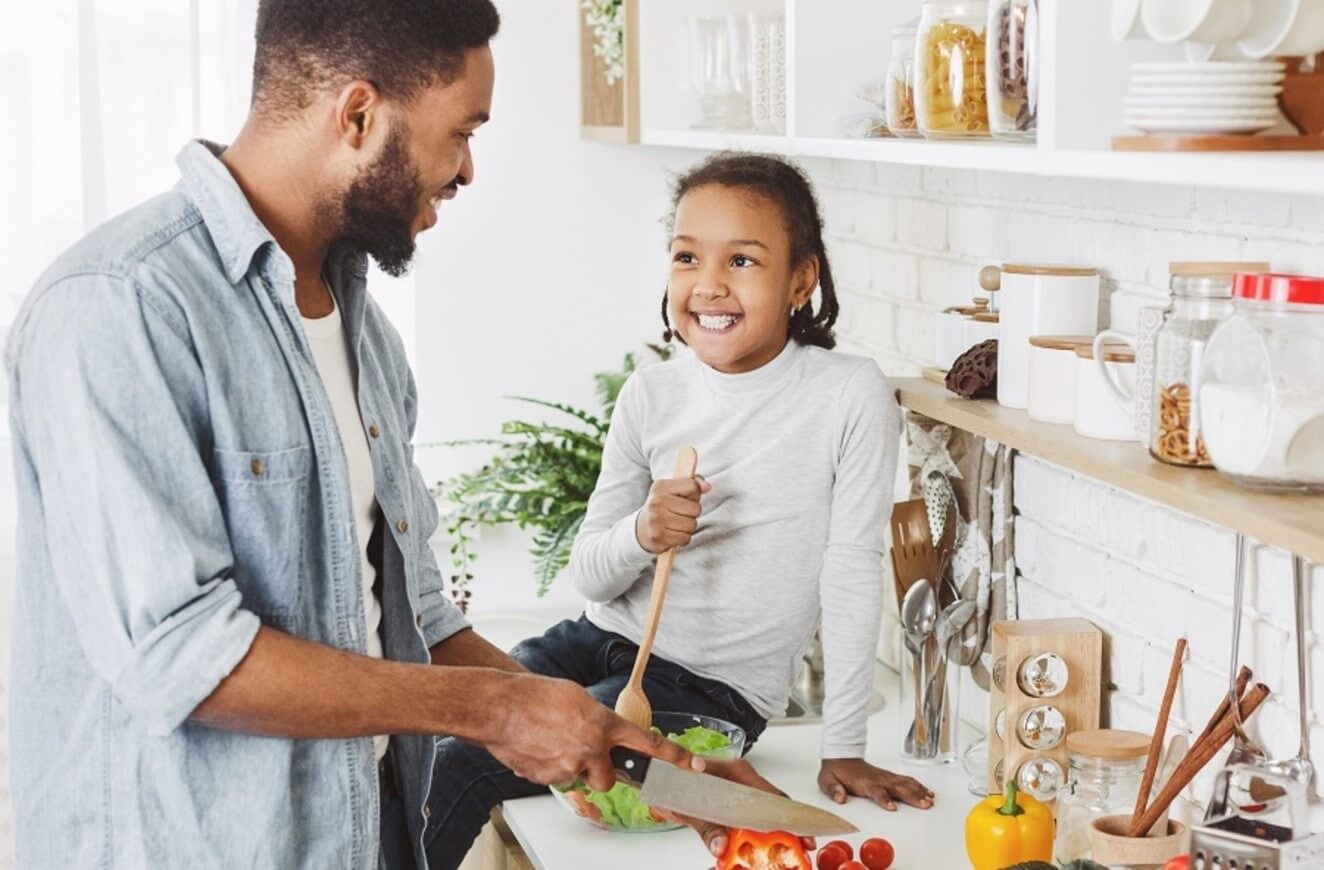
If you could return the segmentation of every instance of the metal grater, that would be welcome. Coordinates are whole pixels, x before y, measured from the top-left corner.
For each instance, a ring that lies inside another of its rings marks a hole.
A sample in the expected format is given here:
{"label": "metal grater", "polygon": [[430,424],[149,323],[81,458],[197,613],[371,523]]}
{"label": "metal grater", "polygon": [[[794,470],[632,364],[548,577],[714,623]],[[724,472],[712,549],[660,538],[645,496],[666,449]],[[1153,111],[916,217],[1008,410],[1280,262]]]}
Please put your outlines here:
{"label": "metal grater", "polygon": [[1318,835],[1279,843],[1260,839],[1250,835],[1208,826],[1197,826],[1192,829],[1190,870],[1318,870],[1324,866],[1324,836]]}

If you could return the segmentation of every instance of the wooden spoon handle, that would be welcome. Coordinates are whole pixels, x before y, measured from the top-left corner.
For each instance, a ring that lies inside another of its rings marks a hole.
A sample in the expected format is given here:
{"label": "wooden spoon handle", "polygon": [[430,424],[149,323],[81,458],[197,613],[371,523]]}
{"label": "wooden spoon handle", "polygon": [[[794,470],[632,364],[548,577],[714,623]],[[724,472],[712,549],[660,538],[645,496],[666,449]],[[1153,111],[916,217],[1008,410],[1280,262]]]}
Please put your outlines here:
{"label": "wooden spoon handle", "polygon": [[[627,686],[641,686],[646,664],[652,649],[677,550],[674,546],[661,554],[657,561],[648,611],[633,669]],[[673,478],[693,478],[697,468],[697,453],[693,447],[682,447],[678,453]]]}

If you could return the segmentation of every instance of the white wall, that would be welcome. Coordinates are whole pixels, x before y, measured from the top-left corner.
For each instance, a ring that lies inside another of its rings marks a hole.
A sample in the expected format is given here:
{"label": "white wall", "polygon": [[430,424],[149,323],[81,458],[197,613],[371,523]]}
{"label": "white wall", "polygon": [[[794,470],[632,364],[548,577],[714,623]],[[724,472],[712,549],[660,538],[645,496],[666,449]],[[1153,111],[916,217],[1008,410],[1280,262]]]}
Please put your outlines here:
{"label": "white wall", "polygon": [[[820,160],[811,166],[826,212],[833,264],[842,292],[844,347],[874,355],[891,375],[910,375],[932,360],[935,313],[971,297],[978,266],[1007,259],[1090,264],[1103,268],[1105,290],[1156,299],[1165,290],[1169,260],[1269,260],[1277,269],[1324,275],[1324,200],[1314,198],[909,168]],[[1180,634],[1189,637],[1191,653],[1170,726],[1200,728],[1226,688],[1227,652],[1232,622],[1233,533],[1171,511],[1031,457],[1019,456],[1015,468],[1016,542],[1021,618],[1086,616],[1107,632],[1109,692],[1104,717],[1113,727],[1150,731],[1161,700],[1173,643]],[[1251,730],[1275,758],[1296,752],[1296,679],[1290,563],[1283,551],[1256,546],[1243,611],[1243,661],[1278,693],[1257,715]],[[1324,762],[1324,732],[1317,716],[1324,686],[1324,647],[1316,642],[1317,629],[1309,635],[1314,707],[1310,714],[1316,764]],[[1311,595],[1309,625],[1324,627],[1324,595]],[[1187,794],[1208,795],[1212,766]],[[1324,568],[1316,568],[1310,586],[1324,582]]]}
{"label": "white wall", "polygon": [[[624,353],[659,339],[662,329],[658,312],[667,266],[663,219],[667,213],[669,174],[699,156],[667,150],[616,147],[581,141],[578,132],[578,32],[575,0],[541,0],[535,3],[502,3],[503,27],[493,46],[497,68],[493,120],[475,137],[476,183],[442,208],[438,227],[421,239],[417,284],[416,370],[421,388],[420,442],[495,435],[502,421],[528,412],[502,396],[526,395],[595,408],[592,373],[617,368]],[[523,535],[488,532],[479,546],[473,605],[478,611],[546,605],[557,613],[575,611],[579,604],[567,584],[558,584],[550,598],[538,603]],[[484,452],[441,447],[419,453],[429,480],[480,464]]]}

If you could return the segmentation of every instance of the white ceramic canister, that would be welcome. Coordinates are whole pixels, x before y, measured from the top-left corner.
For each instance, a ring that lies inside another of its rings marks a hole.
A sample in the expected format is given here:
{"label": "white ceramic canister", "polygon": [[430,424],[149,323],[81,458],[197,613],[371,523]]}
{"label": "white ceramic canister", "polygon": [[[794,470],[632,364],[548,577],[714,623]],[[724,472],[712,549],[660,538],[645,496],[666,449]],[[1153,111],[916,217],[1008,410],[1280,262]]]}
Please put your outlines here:
{"label": "white ceramic canister", "polygon": [[966,318],[964,325],[964,341],[967,350],[987,340],[999,338],[1000,322],[1000,315],[996,313],[979,313]]}
{"label": "white ceramic canister", "polygon": [[1050,335],[1093,334],[1097,331],[1099,300],[1099,271],[1092,267],[1022,264],[1002,265],[1001,274],[997,399],[1002,406],[1025,409],[1028,403],[1029,339],[1031,335]]}
{"label": "white ceramic canister", "polygon": [[1029,340],[1029,386],[1027,412],[1031,419],[1050,423],[1073,424],[1075,414],[1076,374],[1076,348],[1092,341],[1091,336],[1032,336]]}
{"label": "white ceramic canister", "polygon": [[1102,370],[1095,361],[1096,344],[1092,342],[1076,347],[1076,389],[1073,427],[1077,433],[1088,437],[1112,440],[1135,440],[1133,406],[1121,400],[1117,391],[1134,397],[1135,383],[1135,352],[1123,343],[1098,343],[1098,352],[1103,355],[1105,365]]}

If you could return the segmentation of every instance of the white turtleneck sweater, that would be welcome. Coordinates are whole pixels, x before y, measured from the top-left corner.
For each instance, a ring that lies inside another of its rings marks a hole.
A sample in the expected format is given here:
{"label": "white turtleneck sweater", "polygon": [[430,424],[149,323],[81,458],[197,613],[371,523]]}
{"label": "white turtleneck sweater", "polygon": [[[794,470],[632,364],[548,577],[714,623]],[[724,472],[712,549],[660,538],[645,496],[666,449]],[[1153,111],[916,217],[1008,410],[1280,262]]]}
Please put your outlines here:
{"label": "white turtleneck sweater", "polygon": [[883,554],[902,421],[889,384],[873,360],[789,342],[778,358],[751,373],[723,375],[690,356],[639,370],[624,385],[612,418],[599,479],[571,557],[570,572],[577,590],[589,600],[586,615],[598,627],[638,641],[648,606],[655,558],[636,540],[635,520],[653,480],[672,476],[677,449],[689,444],[698,450],[698,472],[710,482],[696,534],[676,559],[655,645],[656,655],[737,689],[765,718],[782,714],[803,655],[822,616],[827,692],[821,753],[824,758],[863,757],[867,714],[883,600]]}

